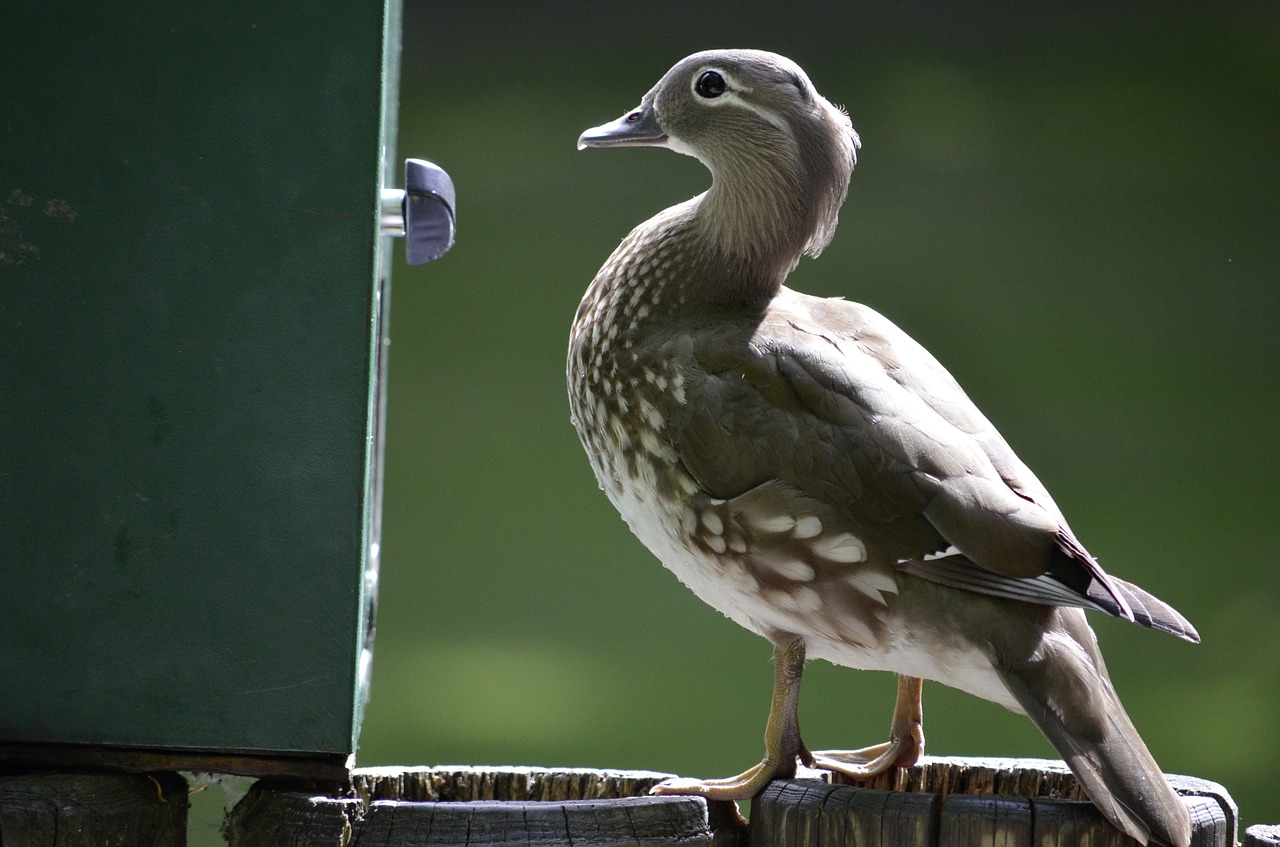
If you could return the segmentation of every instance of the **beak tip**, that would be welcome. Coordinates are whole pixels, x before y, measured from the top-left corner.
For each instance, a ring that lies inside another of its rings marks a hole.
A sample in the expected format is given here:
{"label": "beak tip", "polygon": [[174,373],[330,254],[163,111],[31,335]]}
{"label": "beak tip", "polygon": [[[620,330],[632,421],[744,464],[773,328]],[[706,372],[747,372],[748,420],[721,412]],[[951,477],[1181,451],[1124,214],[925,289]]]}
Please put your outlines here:
{"label": "beak tip", "polygon": [[614,121],[587,129],[577,138],[577,149],[582,150],[589,147],[603,147],[666,146],[667,137],[658,123],[651,107],[643,105]]}

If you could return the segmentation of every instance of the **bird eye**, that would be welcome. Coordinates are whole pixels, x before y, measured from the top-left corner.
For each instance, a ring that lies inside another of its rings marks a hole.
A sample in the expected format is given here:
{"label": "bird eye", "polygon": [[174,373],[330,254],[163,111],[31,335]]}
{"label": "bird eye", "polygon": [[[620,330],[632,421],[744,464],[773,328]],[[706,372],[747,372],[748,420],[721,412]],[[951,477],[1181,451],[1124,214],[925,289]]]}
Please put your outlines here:
{"label": "bird eye", "polygon": [[714,71],[706,71],[701,74],[696,83],[694,89],[697,94],[703,98],[712,99],[720,96],[726,91],[726,83],[722,75]]}

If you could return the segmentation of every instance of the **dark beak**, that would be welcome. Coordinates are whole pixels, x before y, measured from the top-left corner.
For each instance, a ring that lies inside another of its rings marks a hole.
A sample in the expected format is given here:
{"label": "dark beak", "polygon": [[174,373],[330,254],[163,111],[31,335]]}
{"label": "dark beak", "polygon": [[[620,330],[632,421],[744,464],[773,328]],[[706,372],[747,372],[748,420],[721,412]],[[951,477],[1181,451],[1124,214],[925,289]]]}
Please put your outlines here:
{"label": "dark beak", "polygon": [[579,150],[591,147],[651,146],[666,146],[667,136],[657,121],[652,102],[644,102],[636,109],[616,120],[587,130],[579,138],[577,144]]}

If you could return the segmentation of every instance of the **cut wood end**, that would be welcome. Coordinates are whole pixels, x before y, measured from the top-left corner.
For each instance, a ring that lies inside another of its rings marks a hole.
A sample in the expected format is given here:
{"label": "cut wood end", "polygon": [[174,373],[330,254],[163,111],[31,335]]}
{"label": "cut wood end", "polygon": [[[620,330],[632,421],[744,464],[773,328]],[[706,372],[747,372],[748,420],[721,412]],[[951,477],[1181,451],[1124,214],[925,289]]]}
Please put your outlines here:
{"label": "cut wood end", "polygon": [[1036,797],[1076,800],[1087,800],[1087,796],[1064,763],[1056,760],[924,756],[916,765],[909,768],[892,768],[869,780],[856,781],[834,773],[831,780],[834,784],[853,785],[875,789],[915,793],[986,795],[997,794],[1031,798]]}

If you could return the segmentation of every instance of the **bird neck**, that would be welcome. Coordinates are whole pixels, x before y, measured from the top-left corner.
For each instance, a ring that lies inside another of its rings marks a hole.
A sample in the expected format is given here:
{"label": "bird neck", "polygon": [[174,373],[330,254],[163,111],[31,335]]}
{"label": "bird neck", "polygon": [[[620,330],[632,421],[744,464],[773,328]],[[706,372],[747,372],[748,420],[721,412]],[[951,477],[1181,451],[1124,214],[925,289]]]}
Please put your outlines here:
{"label": "bird neck", "polygon": [[798,262],[808,238],[798,196],[795,175],[771,167],[767,161],[743,161],[730,168],[714,169],[713,186],[699,198],[694,219],[697,232],[711,258],[708,264],[723,284],[704,292],[716,299],[722,297],[742,301],[768,300],[772,297]]}
{"label": "bird neck", "polygon": [[816,256],[829,241],[848,185],[848,170],[833,170],[792,155],[779,155],[779,151],[766,148],[737,150],[730,164],[711,165],[713,186],[696,200],[694,222],[708,252],[714,257],[711,263],[722,283],[705,292],[709,297],[743,304],[764,303],[773,298],[804,253]]}

